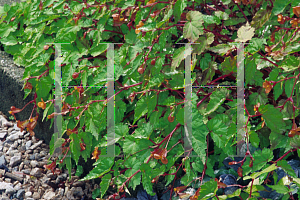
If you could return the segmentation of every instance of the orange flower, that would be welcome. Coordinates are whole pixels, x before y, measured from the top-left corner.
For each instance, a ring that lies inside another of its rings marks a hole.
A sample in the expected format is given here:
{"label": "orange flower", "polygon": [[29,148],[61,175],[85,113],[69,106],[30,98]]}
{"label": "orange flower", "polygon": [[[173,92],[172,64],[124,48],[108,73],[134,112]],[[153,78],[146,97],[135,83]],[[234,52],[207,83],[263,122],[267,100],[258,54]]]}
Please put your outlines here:
{"label": "orange flower", "polygon": [[28,82],[26,82],[26,84],[24,88],[25,89],[30,89],[31,91],[32,87],[32,84]]}
{"label": "orange flower", "polygon": [[298,26],[299,22],[300,24],[300,19],[294,19],[289,22],[291,23],[293,28]]}
{"label": "orange flower", "polygon": [[17,113],[21,112],[22,110],[23,109],[16,108],[13,106],[12,105],[10,109],[11,109],[9,112],[9,114],[13,115],[15,120],[16,120],[16,118],[14,114]]}
{"label": "orange flower", "polygon": [[46,107],[46,104],[41,97],[41,101],[43,102],[38,102],[38,107],[39,107],[43,109],[47,108]]}
{"label": "orange flower", "polygon": [[98,150],[98,147],[95,147],[95,149],[92,154],[94,156],[90,159],[96,159],[96,162],[99,158],[99,154],[100,156],[101,151]]}
{"label": "orange flower", "polygon": [[54,118],[54,115],[56,115],[56,113],[53,113],[49,115],[48,114],[47,118],[50,119]]}
{"label": "orange flower", "polygon": [[54,170],[56,166],[56,161],[53,161],[51,164],[47,165],[43,165],[44,168],[52,171],[53,175],[54,174]]}
{"label": "orange flower", "polygon": [[27,126],[30,122],[30,120],[27,120],[23,121],[17,120],[17,128],[18,126],[21,130],[22,133],[23,131]]}
{"label": "orange flower", "polygon": [[281,24],[283,24],[285,20],[284,19],[283,15],[281,14],[279,14],[278,17],[277,21]]}
{"label": "orange flower", "polygon": [[294,137],[296,135],[300,135],[300,128],[297,127],[296,123],[294,123],[292,127],[292,128],[288,134],[288,137]]}
{"label": "orange flower", "polygon": [[180,186],[175,188],[174,187],[174,192],[177,194],[183,191],[188,187],[186,186]]}
{"label": "orange flower", "polygon": [[30,118],[30,122],[27,126],[27,130],[30,134],[32,136],[36,135],[35,134],[33,131],[34,127],[35,128],[37,124],[38,114],[37,116],[31,119]]}
{"label": "orange flower", "polygon": [[80,143],[81,150],[79,151],[84,151],[86,148],[86,144],[82,143]]}
{"label": "orange flower", "polygon": [[295,6],[297,7],[293,7],[293,12],[298,18],[300,14],[300,6]]}
{"label": "orange flower", "polygon": [[149,0],[146,5],[149,5],[155,2],[157,0]]}
{"label": "orange flower", "polygon": [[151,151],[151,157],[155,157],[153,158],[159,160],[160,158],[163,164],[167,164],[168,163],[168,159],[166,158],[167,154],[167,149],[165,148],[161,149],[163,148],[157,148],[159,149],[155,149],[152,153]]}
{"label": "orange flower", "polygon": [[137,24],[135,32],[136,34],[140,33],[140,30],[137,30],[145,24],[141,21],[140,21],[138,25]]}
{"label": "orange flower", "polygon": [[267,94],[271,91],[273,87],[270,83],[269,81],[265,80],[265,82],[263,84],[263,88],[265,88],[265,93]]}

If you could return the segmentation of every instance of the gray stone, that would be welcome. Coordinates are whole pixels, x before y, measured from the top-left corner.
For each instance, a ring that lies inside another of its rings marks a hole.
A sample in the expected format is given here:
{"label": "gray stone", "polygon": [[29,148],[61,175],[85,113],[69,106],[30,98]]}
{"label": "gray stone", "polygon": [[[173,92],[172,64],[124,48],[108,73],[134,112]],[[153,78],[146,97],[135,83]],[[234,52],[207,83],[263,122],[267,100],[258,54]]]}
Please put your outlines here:
{"label": "gray stone", "polygon": [[13,194],[15,191],[14,187],[13,189],[13,184],[4,182],[0,182],[0,190],[6,190],[6,193],[9,194]]}
{"label": "gray stone", "polygon": [[35,160],[35,155],[30,155],[29,158],[31,160]]}
{"label": "gray stone", "polygon": [[25,131],[21,132],[19,131],[15,133],[11,135],[10,135],[5,139],[7,140],[14,141],[20,138],[20,136],[23,136],[24,132]]}
{"label": "gray stone", "polygon": [[26,169],[22,170],[22,172],[26,174],[30,174],[30,170]]}
{"label": "gray stone", "polygon": [[37,178],[42,177],[42,172],[40,168],[36,168],[32,169],[32,171],[30,173],[30,175],[37,177]]}
{"label": "gray stone", "polygon": [[25,193],[25,198],[27,199],[32,196],[32,192],[29,191]]}
{"label": "gray stone", "polygon": [[43,197],[43,198],[48,200],[52,199],[55,195],[55,192],[51,191],[49,191],[45,193]]}
{"label": "gray stone", "polygon": [[40,194],[38,192],[34,192],[32,197],[36,200],[39,199],[40,199]]}
{"label": "gray stone", "polygon": [[26,150],[26,146],[24,145],[22,145],[19,150],[21,151],[25,151]]}
{"label": "gray stone", "polygon": [[4,169],[0,169],[0,175],[3,177],[5,174],[5,170]]}
{"label": "gray stone", "polygon": [[37,165],[38,167],[38,162],[36,160],[32,160],[30,163],[30,164],[34,169]]}
{"label": "gray stone", "polygon": [[24,193],[25,195],[25,190],[23,189],[21,189],[17,191],[16,198],[21,199],[19,198],[23,197]]}
{"label": "gray stone", "polygon": [[0,158],[0,165],[4,165],[2,164],[6,165],[6,160],[4,155],[3,154]]}
{"label": "gray stone", "polygon": [[75,187],[71,188],[71,195],[75,197],[82,197],[84,195],[83,191],[81,187]]}
{"label": "gray stone", "polygon": [[8,164],[12,167],[13,167],[21,163],[21,155],[17,155],[19,156],[13,156],[10,160],[10,164]]}
{"label": "gray stone", "polygon": [[62,174],[58,176],[55,183],[58,184],[63,181],[66,181],[67,179],[67,174]]}
{"label": "gray stone", "polygon": [[1,131],[0,134],[0,139],[4,139],[6,136],[7,135],[7,131]]}
{"label": "gray stone", "polygon": [[27,140],[25,147],[26,145],[26,150],[27,150],[31,147],[32,143],[32,141],[30,139],[28,142]]}
{"label": "gray stone", "polygon": [[42,144],[43,142],[41,139],[40,141],[32,145],[29,149],[33,150]]}

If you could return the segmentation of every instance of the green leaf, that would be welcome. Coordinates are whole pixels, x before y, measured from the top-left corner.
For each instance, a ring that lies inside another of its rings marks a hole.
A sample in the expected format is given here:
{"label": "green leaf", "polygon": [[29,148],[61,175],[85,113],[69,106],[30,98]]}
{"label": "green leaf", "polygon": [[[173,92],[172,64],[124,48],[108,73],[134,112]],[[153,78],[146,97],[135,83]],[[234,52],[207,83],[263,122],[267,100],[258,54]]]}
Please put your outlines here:
{"label": "green leaf", "polygon": [[224,26],[232,26],[236,25],[240,23],[243,23],[247,20],[244,18],[231,18],[229,19],[224,22]]}
{"label": "green leaf", "polygon": [[269,149],[263,149],[262,151],[260,150],[256,150],[253,155],[254,159],[253,164],[253,171],[256,171],[262,169],[266,164],[268,162],[273,159],[274,156],[272,151]]}
{"label": "green leaf", "polygon": [[277,133],[279,134],[281,129],[284,127],[285,127],[285,123],[283,121],[283,116],[281,112],[273,106],[269,104],[265,105],[261,105],[259,108],[259,112],[261,113],[263,118],[264,118],[266,125],[267,126],[271,129],[272,132]]}
{"label": "green leaf", "polygon": [[176,67],[177,68],[181,62],[185,57],[185,47],[182,47],[178,49],[174,52],[173,57],[172,63],[171,66],[171,71],[174,71]]}
{"label": "green leaf", "polygon": [[97,166],[90,171],[88,175],[78,181],[83,181],[98,178],[100,176],[104,175],[105,173],[109,172],[114,163],[114,158],[108,157],[99,157],[99,162]]}
{"label": "green leaf", "polygon": [[148,106],[148,110],[151,114],[152,110],[153,112],[157,104],[157,95],[154,94],[154,95],[150,97],[149,95],[148,98],[148,103],[147,101]]}
{"label": "green leaf", "polygon": [[177,23],[178,19],[179,20],[182,13],[184,9],[187,5],[187,4],[186,0],[180,0],[176,1],[176,2],[174,6],[174,13],[175,19],[174,23]]}
{"label": "green leaf", "polygon": [[94,57],[95,57],[101,54],[106,50],[107,50],[107,46],[109,45],[105,44],[95,44],[95,42],[90,50],[91,55]]}
{"label": "green leaf", "polygon": [[213,91],[211,95],[210,96],[210,100],[208,105],[206,109],[206,111],[204,115],[208,115],[213,112],[220,106],[222,105],[226,98],[227,93],[228,95],[228,90],[223,88],[222,88],[219,90]]}
{"label": "green leaf", "polygon": [[211,179],[211,180],[204,183],[201,187],[200,193],[199,194],[198,199],[209,199],[211,197],[215,196],[218,189],[217,183],[218,182],[213,179]]}
{"label": "green leaf", "polygon": [[295,178],[299,178],[298,177],[295,172],[292,168],[291,165],[288,164],[286,160],[281,160],[277,162],[277,166],[282,168],[285,172]]}
{"label": "green leaf", "polygon": [[264,24],[268,21],[269,21],[269,19],[271,15],[271,9],[261,9],[257,12],[256,12],[255,16],[254,16],[252,21],[251,22],[251,26],[255,28],[255,29],[259,29],[259,28],[263,27]]}
{"label": "green leaf", "polygon": [[257,148],[259,147],[259,144],[260,140],[257,133],[254,131],[250,131],[249,134],[250,140],[252,145]]}
{"label": "green leaf", "polygon": [[286,72],[293,71],[297,69],[298,67],[299,69],[299,65],[300,59],[298,57],[292,56],[287,56],[282,62],[280,66],[280,68],[281,68]]}
{"label": "green leaf", "polygon": [[281,194],[285,194],[289,192],[289,188],[288,190],[287,186],[283,185],[268,185],[267,183],[267,186],[271,188],[276,191],[276,192]]}
{"label": "green leaf", "polygon": [[[263,73],[256,69],[255,59],[253,59],[248,63],[246,64],[245,69],[245,81],[246,85],[248,84],[252,85],[256,84],[257,85],[262,85],[263,83],[263,78],[262,80],[263,74]],[[256,78],[253,78],[254,77]]]}
{"label": "green leaf", "polygon": [[149,195],[154,196],[155,194],[153,191],[153,187],[149,176],[148,173],[149,172],[146,172],[142,173],[142,183],[144,188]]}
{"label": "green leaf", "polygon": [[111,179],[112,175],[110,174],[106,174],[101,178],[100,189],[101,194],[100,198],[102,198],[106,192],[109,186]]}
{"label": "green leaf", "polygon": [[0,39],[1,43],[2,43],[9,46],[11,45],[15,45],[19,43],[18,42],[16,38],[14,36],[10,35],[11,36],[5,37]]}
{"label": "green leaf", "polygon": [[[260,172],[255,172],[250,175],[251,176],[246,176],[243,178],[244,180],[251,179],[255,179],[261,175],[265,173],[267,173],[273,171],[277,169],[277,166],[274,164],[271,165]],[[253,165],[254,167],[254,162]]]}
{"label": "green leaf", "polygon": [[204,54],[204,56],[200,61],[200,66],[202,70],[204,70],[208,68],[210,63],[211,63],[211,58],[212,58],[210,54],[209,53],[205,53],[207,54]]}
{"label": "green leaf", "polygon": [[[191,139],[192,146],[195,151],[200,157],[203,164],[205,163],[206,153],[207,144],[206,141],[206,137],[208,133],[208,131],[205,124],[204,125],[202,118],[204,117],[197,112],[198,111],[193,111],[192,116],[192,139],[191,136],[187,135],[186,136]],[[187,134],[186,132],[185,130],[185,134]]]}
{"label": "green leaf", "polygon": [[219,45],[208,48],[208,50],[212,51],[219,54],[223,55],[229,51],[229,50],[234,48],[234,45],[230,44],[219,44]]}
{"label": "green leaf", "polygon": [[80,177],[79,176],[83,173],[83,167],[81,165],[77,165],[77,169],[75,175],[76,176]]}
{"label": "green leaf", "polygon": [[204,22],[202,18],[202,13],[201,13],[198,11],[189,11],[186,16],[188,22],[186,22],[184,26],[183,31],[184,38],[189,39],[192,41],[190,42],[195,42],[199,37],[200,34],[203,34],[203,27],[202,23]]}
{"label": "green leaf", "polygon": [[133,136],[129,135],[124,139],[123,149],[126,154],[132,154],[142,149],[144,149],[152,145],[154,144],[148,139],[143,139],[145,138],[139,139],[138,139]]}
{"label": "green leaf", "polygon": [[133,126],[139,118],[147,113],[148,111],[147,100],[146,102],[145,98],[141,98],[137,103],[134,116],[134,119]]}
{"label": "green leaf", "polygon": [[81,151],[80,145],[80,141],[78,135],[79,134],[72,134],[68,137],[71,139],[70,145],[70,149],[72,152],[72,156],[74,159],[76,163],[77,166],[78,162],[80,155],[80,149]]}
{"label": "green leaf", "polygon": [[180,108],[177,114],[176,115],[176,120],[182,125],[184,125],[184,108]]}
{"label": "green leaf", "polygon": [[281,1],[283,0],[275,0],[273,3],[273,7],[274,5],[272,12],[273,15],[277,15],[283,12],[283,11],[287,5],[291,3],[291,0]]}
{"label": "green leaf", "polygon": [[244,26],[240,27],[237,33],[238,38],[234,41],[239,42],[248,42],[246,41],[251,40],[254,35],[255,29],[250,26],[248,22]]}

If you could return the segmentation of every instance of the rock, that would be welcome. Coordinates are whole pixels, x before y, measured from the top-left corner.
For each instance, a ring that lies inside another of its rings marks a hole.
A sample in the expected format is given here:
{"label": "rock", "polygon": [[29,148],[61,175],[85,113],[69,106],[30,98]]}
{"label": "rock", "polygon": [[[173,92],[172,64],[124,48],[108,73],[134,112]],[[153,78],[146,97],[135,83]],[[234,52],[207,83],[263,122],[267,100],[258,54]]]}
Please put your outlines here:
{"label": "rock", "polygon": [[55,183],[58,184],[61,182],[68,180],[67,179],[67,174],[62,174],[58,176]]}
{"label": "rock", "polygon": [[27,199],[32,196],[32,192],[29,191],[25,193],[25,198]]}
{"label": "rock", "polygon": [[21,155],[17,155],[19,156],[13,156],[10,160],[10,164],[8,164],[12,167],[13,167],[21,163]]}
{"label": "rock", "polygon": [[0,139],[4,139],[6,136],[8,132],[7,131],[3,131],[3,129],[0,133]]}
{"label": "rock", "polygon": [[31,160],[35,160],[35,155],[30,155],[29,158]]}
{"label": "rock", "polygon": [[14,141],[18,139],[22,136],[24,135],[24,131],[22,132],[19,131],[7,137],[6,140]]}
{"label": "rock", "polygon": [[74,183],[70,186],[75,187],[81,187],[85,184],[84,183],[83,181],[78,181]]}
{"label": "rock", "polygon": [[32,169],[32,171],[30,173],[30,175],[37,177],[37,178],[42,177],[42,172],[40,168],[36,168]]}
{"label": "rock", "polygon": [[0,158],[0,165],[6,165],[6,160],[4,155],[3,154]]}
{"label": "rock", "polygon": [[19,150],[21,151],[25,151],[26,150],[26,146],[24,145],[22,145]]}
{"label": "rock", "polygon": [[41,139],[40,141],[36,143],[29,148],[31,150],[33,150],[42,144],[43,142]]}
{"label": "rock", "polygon": [[51,179],[52,180],[56,179],[57,177],[57,175],[52,173],[52,172],[48,174],[47,173],[47,177]]}
{"label": "rock", "polygon": [[18,131],[22,130],[17,126],[17,124],[16,122],[13,126],[13,129]]}
{"label": "rock", "polygon": [[0,190],[6,190],[6,193],[9,194],[13,194],[15,191],[14,187],[13,189],[13,184],[4,182],[0,182]]}
{"label": "rock", "polygon": [[24,164],[24,162],[21,162],[21,164],[19,166],[19,170],[20,172],[23,168]]}
{"label": "rock", "polygon": [[49,191],[44,194],[43,198],[45,199],[49,199],[49,200],[53,198],[55,196],[55,192],[49,190]]}
{"label": "rock", "polygon": [[32,141],[30,140],[26,142],[25,147],[26,145],[26,150],[27,150],[31,147],[32,143]]}
{"label": "rock", "polygon": [[23,197],[24,193],[25,195],[25,190],[23,189],[21,189],[17,191],[16,198],[21,199],[19,198]]}
{"label": "rock", "polygon": [[14,180],[16,180],[22,183],[23,182],[23,178],[24,176],[22,172],[13,171],[12,173],[6,172],[5,176]]}
{"label": "rock", "polygon": [[35,200],[40,199],[40,194],[38,192],[34,192],[32,196]]}
{"label": "rock", "polygon": [[75,197],[82,197],[84,194],[81,187],[74,187],[72,188],[71,189],[71,195]]}
{"label": "rock", "polygon": [[35,155],[35,159],[38,160],[40,160],[41,157],[39,153],[38,153],[33,154]]}
{"label": "rock", "polygon": [[21,171],[25,174],[29,174],[28,175],[30,174],[30,170],[26,169],[25,169]]}
{"label": "rock", "polygon": [[9,178],[5,178],[5,182],[10,183],[11,183],[11,179]]}
{"label": "rock", "polygon": [[38,162],[36,160],[32,160],[30,163],[30,164],[34,169],[37,165],[38,167]]}
{"label": "rock", "polygon": [[2,178],[5,174],[5,170],[4,169],[0,169],[0,175]]}

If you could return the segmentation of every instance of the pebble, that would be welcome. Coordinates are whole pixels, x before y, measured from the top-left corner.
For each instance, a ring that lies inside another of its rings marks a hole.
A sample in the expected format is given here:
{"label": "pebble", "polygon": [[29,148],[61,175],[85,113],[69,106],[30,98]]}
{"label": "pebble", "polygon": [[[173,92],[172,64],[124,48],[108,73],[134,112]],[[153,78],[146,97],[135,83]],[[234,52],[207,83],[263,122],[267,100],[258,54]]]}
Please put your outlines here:
{"label": "pebble", "polygon": [[25,147],[26,145],[26,150],[27,150],[31,147],[32,143],[32,141],[30,139],[28,142],[27,140]]}
{"label": "pebble", "polygon": [[3,154],[0,158],[0,165],[6,165],[6,160],[4,155]]}
{"label": "pebble", "polygon": [[23,189],[21,189],[17,191],[16,198],[21,199],[19,198],[23,197],[24,193],[25,195],[25,190]]}
{"label": "pebble", "polygon": [[[51,170],[44,169],[44,166],[49,164],[54,161],[49,153],[49,145],[45,144],[43,140],[39,140],[33,136],[29,140],[30,133],[27,133],[24,129],[21,133],[20,127],[19,129],[15,123],[7,121],[0,113],[0,165],[3,164],[9,169],[8,173],[4,169],[0,169],[0,192],[1,200],[20,199],[18,200],[61,199],[81,199],[84,195],[88,197],[88,199],[92,199],[92,195],[93,187],[90,181],[78,181],[80,177],[74,176],[74,170],[72,169],[71,182],[69,179],[69,174],[67,169],[62,172],[53,174]],[[64,188],[58,188],[54,191],[52,187],[44,182],[48,180],[56,184],[64,182]]]}
{"label": "pebble", "polygon": [[10,162],[9,166],[10,165],[12,167],[13,167],[21,163],[21,157],[22,156],[19,155],[11,157]]}

